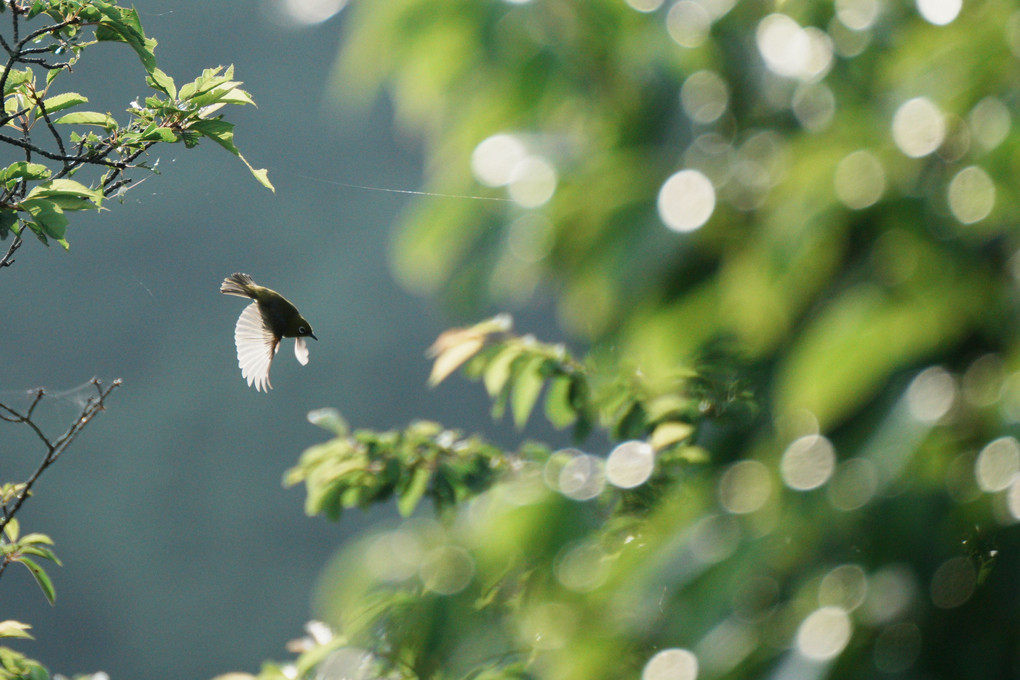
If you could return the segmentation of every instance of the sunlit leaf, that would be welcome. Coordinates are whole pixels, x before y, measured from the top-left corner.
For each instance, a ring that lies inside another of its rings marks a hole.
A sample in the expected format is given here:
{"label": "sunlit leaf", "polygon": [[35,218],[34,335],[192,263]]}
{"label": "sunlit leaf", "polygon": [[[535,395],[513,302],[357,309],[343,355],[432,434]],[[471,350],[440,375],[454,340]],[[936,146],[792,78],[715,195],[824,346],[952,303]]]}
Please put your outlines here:
{"label": "sunlit leaf", "polygon": [[658,451],[667,448],[684,440],[691,436],[694,431],[694,427],[688,423],[680,422],[663,422],[656,426],[649,441],[653,448]]}
{"label": "sunlit leaf", "polygon": [[100,41],[119,41],[128,43],[134,50],[148,73],[152,73],[156,68],[156,60],[153,51],[157,44],[156,40],[145,37],[136,10],[103,4],[98,6],[99,10],[105,17],[96,30],[96,39]]}
{"label": "sunlit leaf", "polygon": [[64,238],[68,221],[64,214],[62,209],[54,200],[44,199],[29,199],[21,202],[21,207],[31,215],[34,222],[44,234],[56,239]]}
{"label": "sunlit leaf", "polygon": [[407,487],[400,496],[397,502],[398,509],[402,516],[407,517],[411,516],[428,488],[428,484],[431,477],[431,471],[424,465],[420,465],[414,469]]}
{"label": "sunlit leaf", "polygon": [[153,68],[146,80],[153,88],[158,89],[168,95],[171,100],[176,99],[177,95],[177,91],[173,79],[159,68]]}
{"label": "sunlit leaf", "polygon": [[349,435],[349,426],[338,410],[331,408],[323,408],[314,410],[308,412],[307,417],[308,421],[313,424],[333,433],[339,437],[343,437]]}
{"label": "sunlit leaf", "polygon": [[519,429],[524,427],[541,392],[545,380],[541,370],[544,361],[543,357],[537,356],[527,360],[514,374],[510,398],[511,410],[515,424]]}
{"label": "sunlit leaf", "polygon": [[[437,385],[478,352],[483,346],[485,341],[483,337],[475,333],[466,332],[453,339],[449,337],[442,343],[443,349],[436,350],[435,358],[428,382],[431,387]],[[441,343],[437,340],[435,347]]]}
{"label": "sunlit leaf", "polygon": [[60,117],[52,121],[56,124],[64,124],[68,125],[73,124],[98,126],[108,130],[116,130],[119,126],[116,120],[109,114],[94,112],[73,112]]}
{"label": "sunlit leaf", "polygon": [[80,94],[73,92],[67,92],[48,98],[43,101],[43,106],[48,113],[52,113],[88,102],[88,98]]}
{"label": "sunlit leaf", "polygon": [[0,638],[14,638],[33,639],[32,635],[26,632],[32,627],[28,624],[12,620],[0,621]]}
{"label": "sunlit leaf", "polygon": [[43,180],[48,178],[52,173],[50,169],[45,165],[23,161],[18,161],[8,166],[0,171],[0,184],[13,179]]}
{"label": "sunlit leaf", "polygon": [[490,397],[494,397],[504,389],[510,376],[513,362],[520,356],[522,349],[517,345],[508,345],[500,351],[488,364],[483,373],[483,383]]}

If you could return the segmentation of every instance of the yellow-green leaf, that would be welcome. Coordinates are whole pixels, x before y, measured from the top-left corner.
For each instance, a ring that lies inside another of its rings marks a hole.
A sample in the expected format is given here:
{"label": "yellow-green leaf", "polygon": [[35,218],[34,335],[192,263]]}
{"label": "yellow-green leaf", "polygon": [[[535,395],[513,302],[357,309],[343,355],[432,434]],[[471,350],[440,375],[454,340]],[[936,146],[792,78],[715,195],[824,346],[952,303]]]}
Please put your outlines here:
{"label": "yellow-green leaf", "polygon": [[654,430],[650,439],[650,443],[656,451],[660,451],[684,440],[691,436],[694,431],[694,427],[688,423],[671,421],[659,424]]}
{"label": "yellow-green leaf", "polygon": [[539,396],[544,382],[544,378],[541,372],[541,367],[544,361],[544,357],[536,356],[528,360],[514,375],[511,396],[511,409],[515,424],[518,428],[522,428],[526,423]]}
{"label": "yellow-green leaf", "polygon": [[28,624],[13,620],[0,621],[0,638],[14,638],[33,639],[32,635],[26,631],[32,627]]}

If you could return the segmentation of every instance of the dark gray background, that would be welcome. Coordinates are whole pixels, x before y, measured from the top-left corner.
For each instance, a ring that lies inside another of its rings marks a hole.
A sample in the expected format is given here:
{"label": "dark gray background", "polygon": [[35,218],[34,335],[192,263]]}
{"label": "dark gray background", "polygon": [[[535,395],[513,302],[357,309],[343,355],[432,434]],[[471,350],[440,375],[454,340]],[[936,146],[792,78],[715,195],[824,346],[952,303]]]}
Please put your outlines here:
{"label": "dark gray background", "polygon": [[[231,670],[256,671],[265,658],[285,659],[284,642],[301,634],[318,571],[346,537],[364,528],[366,516],[351,511],[338,526],[303,514],[303,489],[282,489],[280,477],[306,447],[327,437],[304,419],[310,409],[334,405],[357,427],[388,429],[422,416],[512,442],[520,436],[490,422],[483,389],[458,379],[431,391],[424,385],[429,366],[422,352],[443,328],[459,321],[396,287],[389,273],[386,249],[394,225],[413,197],[330,185],[318,180],[407,189],[420,187],[421,162],[415,140],[395,138],[385,101],[366,111],[331,102],[326,90],[343,32],[344,14],[320,25],[300,27],[282,21],[269,2],[139,0],[136,4],[147,33],[159,39],[158,65],[182,84],[206,67],[232,63],[259,105],[227,111],[227,119],[238,124],[237,143],[254,166],[269,168],[276,195],[258,185],[238,160],[209,142],[194,150],[168,146],[159,150],[160,170],[102,214],[77,214],[69,229],[70,253],[29,240],[18,253],[16,265],[0,273],[2,348],[0,397],[7,404],[24,405],[24,390],[38,386],[69,393],[39,408],[55,431],[75,416],[89,378],[123,378],[124,385],[63,459],[45,475],[21,517],[25,530],[50,533],[66,566],[51,569],[59,596],[50,609],[23,569],[9,569],[0,584],[4,604],[0,617],[31,622],[37,640],[16,646],[61,674],[106,670],[114,679],[203,678]],[[231,330],[245,303],[217,293],[222,277],[240,269],[295,301],[317,334],[307,368],[296,364],[289,340],[272,368],[274,390],[266,396],[246,387],[237,368]],[[63,86],[90,96],[93,108],[120,116],[132,99],[144,93],[141,67],[127,46],[103,44],[90,51]],[[37,443],[7,424],[0,431],[0,476],[5,482],[25,474],[42,454]],[[518,326],[540,333],[548,316],[539,304]],[[395,513],[387,507],[371,517],[384,520]]]}

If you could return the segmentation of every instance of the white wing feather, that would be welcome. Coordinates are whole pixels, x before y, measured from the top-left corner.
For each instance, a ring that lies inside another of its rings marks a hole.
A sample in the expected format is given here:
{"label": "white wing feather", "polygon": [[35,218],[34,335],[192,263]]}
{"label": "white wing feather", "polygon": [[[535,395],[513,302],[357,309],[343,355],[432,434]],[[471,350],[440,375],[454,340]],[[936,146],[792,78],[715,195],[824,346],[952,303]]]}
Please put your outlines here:
{"label": "white wing feather", "polygon": [[303,337],[296,337],[294,347],[295,355],[300,364],[307,365],[309,358],[309,351],[306,343]]}
{"label": "white wing feather", "polygon": [[269,373],[274,354],[279,348],[279,342],[271,331],[263,322],[257,303],[252,303],[242,311],[235,327],[235,341],[239,366],[249,386],[254,385],[258,391],[267,390],[272,387],[269,378]]}

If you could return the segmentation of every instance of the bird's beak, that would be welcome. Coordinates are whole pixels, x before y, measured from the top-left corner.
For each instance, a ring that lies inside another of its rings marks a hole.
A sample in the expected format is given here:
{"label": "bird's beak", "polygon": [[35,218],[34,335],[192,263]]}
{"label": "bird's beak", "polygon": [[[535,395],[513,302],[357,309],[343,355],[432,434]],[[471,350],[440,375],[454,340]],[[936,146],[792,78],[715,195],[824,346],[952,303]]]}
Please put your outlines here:
{"label": "bird's beak", "polygon": [[316,340],[317,340],[317,338],[314,334],[310,333],[309,332],[309,336]]}

